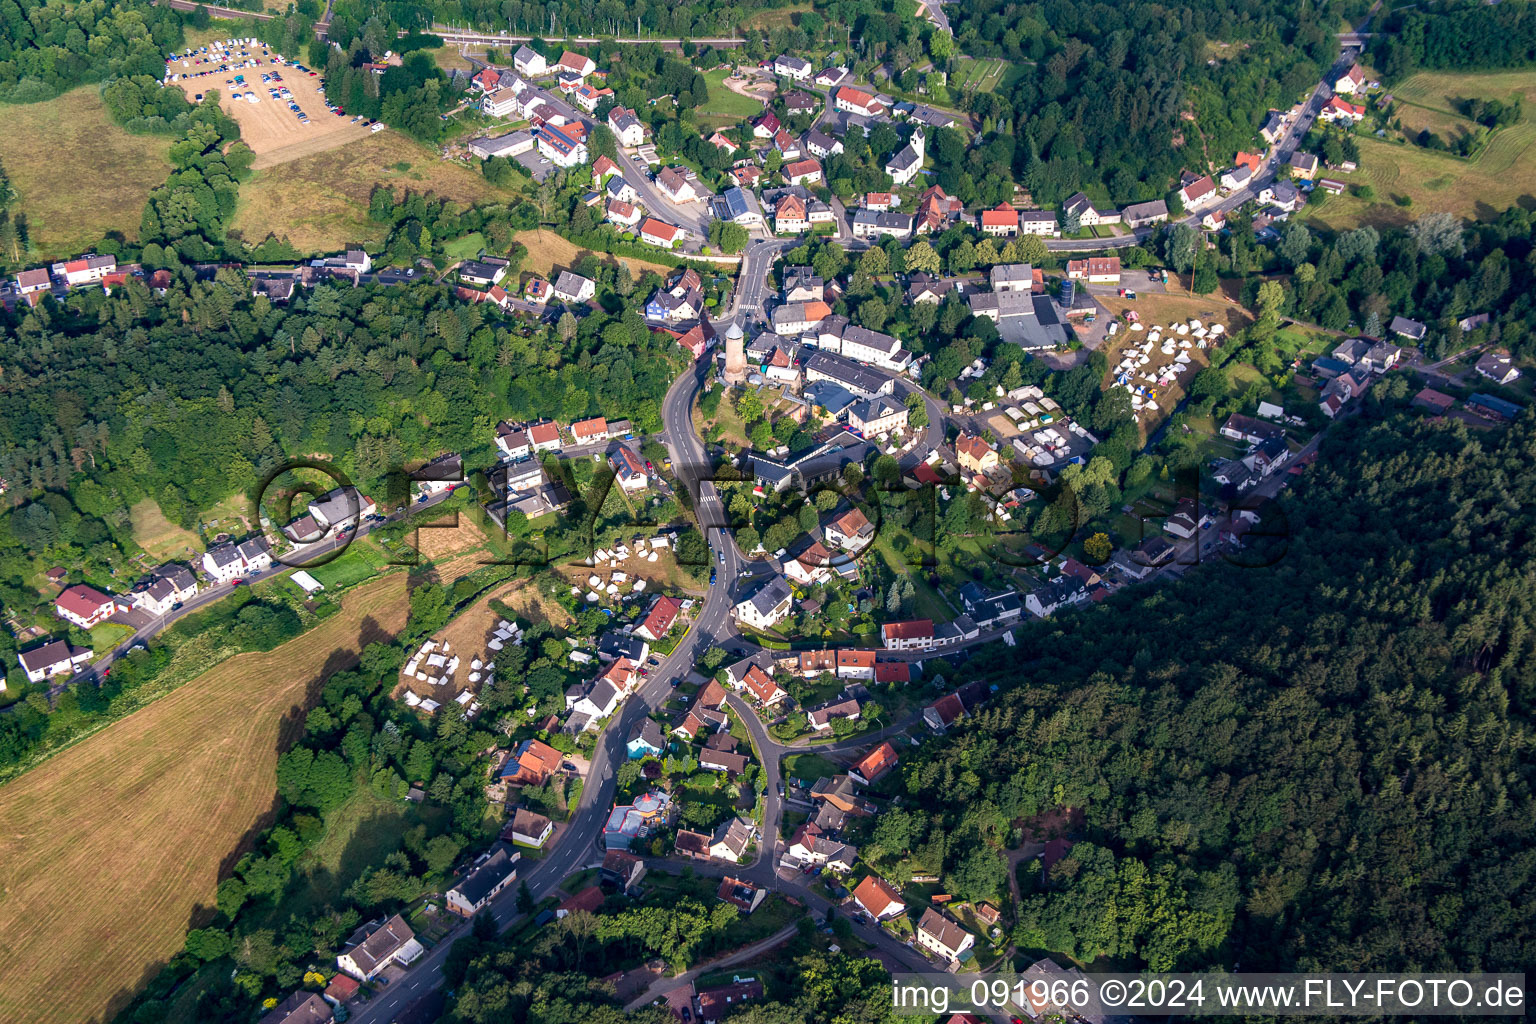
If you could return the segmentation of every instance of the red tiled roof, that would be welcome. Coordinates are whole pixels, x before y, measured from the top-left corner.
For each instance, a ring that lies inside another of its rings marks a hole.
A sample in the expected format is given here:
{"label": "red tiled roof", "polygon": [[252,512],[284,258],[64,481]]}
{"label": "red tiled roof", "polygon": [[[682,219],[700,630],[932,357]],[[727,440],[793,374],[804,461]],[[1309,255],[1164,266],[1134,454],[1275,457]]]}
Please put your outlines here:
{"label": "red tiled roof", "polygon": [[867,754],[852,769],[862,777],[872,782],[896,766],[898,762],[898,754],[895,747],[887,740]]}
{"label": "red tiled roof", "polygon": [[576,422],[571,425],[572,436],[579,440],[588,437],[593,437],[607,433],[607,423],[605,417],[596,417]]}
{"label": "red tiled roof", "polygon": [[821,174],[821,165],[814,159],[805,159],[792,162],[784,166],[783,171],[786,177],[791,178],[803,175],[816,174]]}
{"label": "red tiled roof", "polygon": [[886,637],[894,639],[907,639],[932,637],[934,633],[933,621],[929,619],[920,619],[889,623],[882,626],[882,631]]}
{"label": "red tiled roof", "polygon": [[681,603],[673,597],[661,597],[655,603],[643,622],[642,626],[651,632],[653,636],[660,637],[665,636],[681,610]]}
{"label": "red tiled roof", "polygon": [[900,682],[905,683],[911,681],[910,665],[906,662],[882,662],[875,665],[875,681],[880,682]]}
{"label": "red tiled roof", "polygon": [[982,226],[997,226],[1018,225],[1018,210],[1004,202],[995,208],[982,211],[980,221]]}
{"label": "red tiled roof", "polygon": [[867,911],[877,917],[882,916],[892,904],[901,902],[898,894],[891,886],[878,876],[869,875],[855,889],[853,893],[854,899]]}
{"label": "red tiled roof", "polygon": [[113,599],[86,585],[77,584],[62,591],[56,599],[56,608],[69,612],[82,618],[89,618],[99,614],[104,605],[113,604]]}
{"label": "red tiled roof", "polygon": [[604,898],[601,888],[596,885],[592,885],[572,896],[560,904],[557,909],[571,911],[584,910],[594,914],[602,906]]}
{"label": "red tiled roof", "polygon": [[669,242],[673,241],[682,232],[679,227],[649,217],[640,224],[639,230],[641,234],[663,239]]}
{"label": "red tiled roof", "polygon": [[1215,191],[1216,185],[1209,175],[1204,175],[1187,184],[1181,189],[1187,202],[1196,200]]}

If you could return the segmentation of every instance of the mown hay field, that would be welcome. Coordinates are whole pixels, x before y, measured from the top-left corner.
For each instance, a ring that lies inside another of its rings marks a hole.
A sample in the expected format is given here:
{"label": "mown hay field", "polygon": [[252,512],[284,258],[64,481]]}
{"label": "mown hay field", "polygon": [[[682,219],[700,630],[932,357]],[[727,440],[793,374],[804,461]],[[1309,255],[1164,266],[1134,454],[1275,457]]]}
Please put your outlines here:
{"label": "mown hay field", "polygon": [[363,645],[391,636],[403,627],[408,607],[404,576],[397,574],[347,594],[337,615],[271,652],[238,655],[0,789],[0,961],[7,965],[0,991],[0,1023],[72,1024],[111,1017],[183,942],[189,924],[200,925],[214,901],[217,882],[274,809],[276,755],[291,740],[316,684],[329,673],[354,665]]}

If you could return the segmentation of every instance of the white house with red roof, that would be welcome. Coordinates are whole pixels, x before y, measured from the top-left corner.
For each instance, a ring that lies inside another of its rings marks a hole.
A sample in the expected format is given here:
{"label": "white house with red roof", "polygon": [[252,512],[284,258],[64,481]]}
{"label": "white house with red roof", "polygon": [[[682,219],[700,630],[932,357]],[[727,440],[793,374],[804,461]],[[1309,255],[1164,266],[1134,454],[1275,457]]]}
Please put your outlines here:
{"label": "white house with red roof", "polygon": [[116,612],[118,607],[115,599],[83,584],[77,584],[62,591],[56,599],[55,608],[58,616],[84,629],[88,630],[104,621]]}
{"label": "white house with red roof", "polygon": [[851,87],[842,87],[837,90],[834,96],[834,105],[836,110],[870,117],[876,116],[884,112],[884,105],[873,94]]}
{"label": "white house with red roof", "polygon": [[669,596],[662,596],[655,600],[646,616],[635,630],[636,635],[652,641],[658,641],[667,635],[682,610],[681,602]]}
{"label": "white house with red roof", "polygon": [[671,248],[680,240],[686,236],[686,232],[681,227],[660,221],[654,218],[648,218],[640,224],[639,233],[642,241],[664,248]]}
{"label": "white house with red roof", "polygon": [[1356,123],[1363,119],[1366,113],[1366,107],[1348,102],[1337,95],[1332,97],[1319,113],[1318,119],[1327,122],[1339,122]]}
{"label": "white house with red roof", "polygon": [[1219,198],[1216,182],[1208,175],[1196,175],[1186,171],[1179,190],[1179,195],[1186,208],[1192,209],[1213,201]]}
{"label": "white house with red roof", "polygon": [[605,417],[596,417],[575,422],[571,426],[571,432],[576,444],[580,444],[606,440],[612,435]]}
{"label": "white house with red roof", "polygon": [[931,649],[935,639],[934,623],[930,618],[887,623],[881,626],[882,645],[889,650]]}
{"label": "white house with red roof", "polygon": [[590,58],[568,50],[563,52],[560,59],[555,67],[556,71],[567,71],[583,78],[591,74],[596,68],[595,62]]}
{"label": "white house with red roof", "polygon": [[905,909],[905,905],[896,889],[884,880],[874,875],[869,875],[853,890],[853,898],[856,905],[876,921],[882,921],[902,913]]}
{"label": "white house with red roof", "polygon": [[1007,236],[1016,233],[1019,225],[1019,215],[1017,209],[1007,203],[1000,203],[995,208],[981,211],[978,215],[978,227],[982,234],[992,236]]}
{"label": "white house with red roof", "polygon": [[1349,70],[1334,81],[1333,90],[1335,94],[1344,95],[1353,94],[1363,87],[1364,77],[1361,67],[1358,63],[1351,66]]}
{"label": "white house with red roof", "polygon": [[607,87],[597,88],[584,82],[571,93],[573,102],[579,107],[588,113],[593,113],[602,100],[616,95],[612,89]]}
{"label": "white house with red roof", "polygon": [[115,271],[116,267],[115,257],[92,254],[54,266],[55,273],[60,273],[71,287],[100,281],[103,277]]}
{"label": "white house with red roof", "polygon": [[642,219],[643,215],[637,207],[630,203],[620,200],[612,200],[606,206],[606,219],[610,222],[623,227],[633,227]]}

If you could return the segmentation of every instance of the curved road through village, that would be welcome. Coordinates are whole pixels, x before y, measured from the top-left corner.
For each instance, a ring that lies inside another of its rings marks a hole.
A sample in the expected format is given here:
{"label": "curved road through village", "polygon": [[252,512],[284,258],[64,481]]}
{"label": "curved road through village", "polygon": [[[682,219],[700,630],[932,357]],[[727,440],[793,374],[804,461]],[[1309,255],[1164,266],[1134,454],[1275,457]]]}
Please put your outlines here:
{"label": "curved road through village", "polygon": [[[716,576],[683,640],[611,719],[598,738],[577,809],[548,845],[544,858],[530,862],[523,878],[536,902],[556,893],[562,881],[577,871],[602,862],[601,833],[615,798],[615,768],[626,759],[626,739],[634,726],[669,700],[675,683],[687,675],[710,647],[722,647],[741,657],[757,649],[737,635],[731,615],[737,584],[746,561],[727,528],[724,510],[710,477],[712,471],[704,445],[693,429],[692,409],[706,382],[711,360],[701,360],[673,382],[663,404],[664,440],[680,485],[692,498],[699,525],[707,540]],[[795,899],[823,919],[832,908],[830,900],[806,887],[797,871],[780,872],[781,758],[803,748],[835,756],[851,755],[916,724],[916,715],[855,738],[831,744],[784,744],[772,738],[755,711],[741,696],[730,692],[726,701],[747,730],[756,756],[764,771],[764,811],[757,857],[749,866],[690,863],[696,874],[715,877],[729,873]],[[358,1009],[353,1018],[362,1024],[386,1024],[442,984],[441,970],[454,941],[468,932],[468,923],[459,926],[419,960],[398,981]],[[918,952],[879,928],[854,920],[859,935],[892,970],[940,971]],[[761,303],[760,285],[780,246],[768,243],[754,246],[747,253],[735,317],[744,321]],[[503,931],[521,919],[515,886],[495,897],[490,908]],[[652,868],[679,867],[678,862],[651,860]]]}

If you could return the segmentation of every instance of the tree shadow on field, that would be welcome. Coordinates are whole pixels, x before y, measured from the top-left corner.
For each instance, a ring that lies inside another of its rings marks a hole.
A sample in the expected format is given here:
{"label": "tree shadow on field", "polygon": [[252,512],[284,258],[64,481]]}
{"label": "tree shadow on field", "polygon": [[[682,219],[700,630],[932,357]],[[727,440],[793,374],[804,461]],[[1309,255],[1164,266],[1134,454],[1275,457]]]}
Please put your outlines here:
{"label": "tree shadow on field", "polygon": [[[326,656],[320,669],[305,685],[303,696],[283,714],[279,724],[276,750],[280,756],[302,737],[308,712],[317,704],[324,684],[333,674],[357,667],[362,650],[374,642],[393,642],[394,634],[369,615],[360,623],[356,647],[334,649]],[[106,1011],[92,1019],[92,1024],[112,1024],[131,1002],[156,982],[168,990],[161,998],[171,1000],[181,988],[194,980],[198,972],[195,965],[188,964],[181,978],[168,982],[161,974],[173,964],[171,959],[162,959],[146,965],[136,983],[121,988],[109,998]],[[251,785],[267,785],[273,787],[272,801],[218,863],[217,876],[220,881],[229,877],[242,857],[255,847],[262,834],[274,824],[282,805],[275,791],[274,778],[249,780]],[[399,835],[399,823],[386,820],[388,815],[377,815],[361,824],[341,858],[341,867],[336,879],[323,879],[333,884],[366,863],[372,852],[361,848],[362,839],[378,830],[394,828]],[[189,932],[208,926],[217,916],[217,908],[200,903],[190,910],[185,928]],[[167,849],[166,856],[175,855],[175,851]]]}

